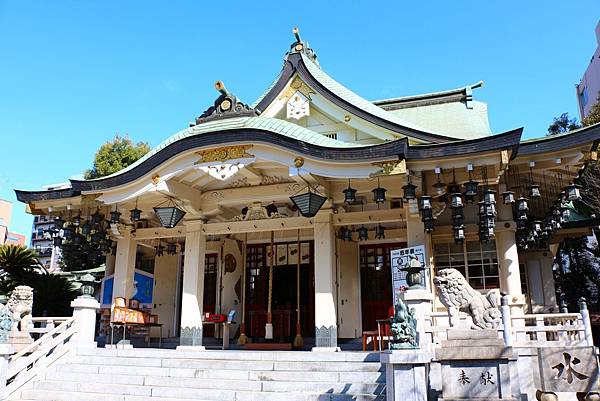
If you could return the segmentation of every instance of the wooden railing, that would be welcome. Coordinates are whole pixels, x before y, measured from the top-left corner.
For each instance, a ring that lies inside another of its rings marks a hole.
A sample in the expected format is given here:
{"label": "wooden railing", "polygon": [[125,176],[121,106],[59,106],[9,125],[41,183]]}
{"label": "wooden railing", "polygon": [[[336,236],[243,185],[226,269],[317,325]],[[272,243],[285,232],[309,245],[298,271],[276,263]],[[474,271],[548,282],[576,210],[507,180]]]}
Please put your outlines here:
{"label": "wooden railing", "polygon": [[70,340],[77,332],[77,326],[73,317],[67,318],[33,318],[33,321],[42,321],[42,319],[46,322],[45,327],[37,329],[36,333],[43,334],[40,338],[10,357],[8,365],[6,380],[7,385],[5,394],[11,394],[29,381],[43,368],[48,366],[65,354],[70,351],[71,347]]}

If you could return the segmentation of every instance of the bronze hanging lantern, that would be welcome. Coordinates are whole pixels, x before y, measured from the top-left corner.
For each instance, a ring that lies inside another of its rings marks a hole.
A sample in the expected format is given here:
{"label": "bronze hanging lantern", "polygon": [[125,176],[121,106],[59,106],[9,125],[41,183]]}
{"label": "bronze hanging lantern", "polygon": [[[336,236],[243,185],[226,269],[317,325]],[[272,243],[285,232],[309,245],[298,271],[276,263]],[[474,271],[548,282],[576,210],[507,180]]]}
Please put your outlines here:
{"label": "bronze hanging lantern", "polygon": [[368,240],[368,230],[364,225],[357,229],[358,233],[358,237],[360,241],[364,241]]}
{"label": "bronze hanging lantern", "polygon": [[430,196],[424,195],[419,198],[419,208],[421,211],[425,210],[432,209],[432,197]]}
{"label": "bronze hanging lantern", "polygon": [[385,228],[381,225],[377,225],[376,229],[375,230],[375,238],[381,240],[381,239],[385,239]]}
{"label": "bronze hanging lantern", "polygon": [[566,199],[570,201],[577,201],[577,200],[581,199],[580,188],[582,188],[583,187],[577,184],[571,184],[565,188],[565,191]]}
{"label": "bronze hanging lantern", "polygon": [[120,218],[121,214],[118,210],[116,206],[115,209],[115,210],[110,212],[110,222],[114,224],[118,224],[120,222]]}
{"label": "bronze hanging lantern", "polygon": [[526,212],[529,210],[528,203],[528,199],[521,196],[516,202],[517,211]]}
{"label": "bronze hanging lantern", "polygon": [[351,187],[350,184],[350,178],[348,181],[348,188],[347,188],[343,190],[344,196],[344,202],[347,204],[352,204],[356,203],[356,195],[357,191],[356,189]]}
{"label": "bronze hanging lantern", "polygon": [[402,187],[404,194],[404,199],[408,201],[409,200],[417,199],[416,198],[416,189],[418,187],[410,182],[410,177],[409,175],[409,180],[407,184]]}
{"label": "bronze hanging lantern", "polygon": [[464,225],[461,224],[453,227],[454,238],[455,242],[460,244],[464,242],[465,238],[465,229]]}
{"label": "bronze hanging lantern", "polygon": [[59,230],[62,229],[66,221],[59,216],[57,216],[56,218],[55,216],[53,223],[54,221],[54,227]]}
{"label": "bronze hanging lantern", "polygon": [[459,192],[457,192],[450,195],[450,207],[454,209],[463,207],[463,205],[462,194]]}
{"label": "bronze hanging lantern", "polygon": [[507,205],[514,204],[516,201],[515,197],[515,193],[512,191],[506,191],[502,193],[503,203],[503,204]]}
{"label": "bronze hanging lantern", "polygon": [[343,227],[341,235],[341,239],[344,241],[350,242],[353,241],[352,235],[353,233],[352,229],[351,229],[344,227]]}
{"label": "bronze hanging lantern", "polygon": [[530,198],[537,198],[541,197],[541,194],[540,185],[535,184],[531,184],[529,188],[529,192]]}
{"label": "bronze hanging lantern", "polygon": [[381,187],[379,183],[379,177],[377,178],[378,182],[378,186],[372,190],[374,202],[379,203],[377,204],[385,202],[386,199],[385,194],[387,190],[386,189]]}

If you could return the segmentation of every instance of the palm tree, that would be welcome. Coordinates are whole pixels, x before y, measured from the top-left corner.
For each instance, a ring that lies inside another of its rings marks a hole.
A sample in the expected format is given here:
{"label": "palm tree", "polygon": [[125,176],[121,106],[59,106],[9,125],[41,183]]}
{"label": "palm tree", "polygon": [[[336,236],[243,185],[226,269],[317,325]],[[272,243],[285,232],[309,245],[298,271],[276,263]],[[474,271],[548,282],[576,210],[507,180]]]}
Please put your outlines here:
{"label": "palm tree", "polygon": [[2,245],[0,248],[0,268],[6,273],[11,274],[20,271],[33,271],[37,269],[43,268],[37,259],[37,255],[34,250],[18,245]]}
{"label": "palm tree", "polygon": [[0,250],[0,294],[8,296],[17,285],[26,285],[32,287],[34,294],[33,316],[70,316],[70,301],[77,297],[77,292],[65,277],[52,274],[46,271],[37,259],[37,254],[32,250],[22,246],[8,245],[1,245]]}

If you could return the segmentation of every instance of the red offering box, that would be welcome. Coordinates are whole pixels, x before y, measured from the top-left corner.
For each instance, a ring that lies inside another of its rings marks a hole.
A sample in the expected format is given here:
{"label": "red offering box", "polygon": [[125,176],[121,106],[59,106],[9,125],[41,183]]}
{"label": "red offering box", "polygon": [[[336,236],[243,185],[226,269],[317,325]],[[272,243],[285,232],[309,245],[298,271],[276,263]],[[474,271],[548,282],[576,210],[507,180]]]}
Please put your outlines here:
{"label": "red offering box", "polygon": [[223,314],[210,314],[208,318],[209,321],[217,323],[221,323],[226,321],[227,319],[227,315]]}

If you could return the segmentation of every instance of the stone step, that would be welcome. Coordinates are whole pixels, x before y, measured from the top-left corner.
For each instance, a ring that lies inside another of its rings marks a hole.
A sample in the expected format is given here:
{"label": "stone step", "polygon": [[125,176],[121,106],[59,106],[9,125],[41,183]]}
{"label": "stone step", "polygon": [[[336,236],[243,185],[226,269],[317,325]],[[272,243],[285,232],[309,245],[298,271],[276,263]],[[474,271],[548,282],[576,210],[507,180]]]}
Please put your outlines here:
{"label": "stone step", "polygon": [[330,361],[345,362],[373,362],[378,363],[380,360],[378,352],[340,352],[282,351],[233,351],[227,350],[183,351],[163,349],[134,349],[120,350],[96,348],[94,349],[82,349],[77,351],[77,355],[84,356],[126,357],[133,358],[146,358],[195,359],[255,361],[301,361],[324,362]]}
{"label": "stone step", "polygon": [[[188,401],[192,399],[196,401],[214,401],[200,398],[189,398],[157,397],[133,396],[108,394],[56,391],[24,390],[22,401]],[[290,393],[285,395],[285,401],[385,401],[385,396],[356,395],[344,394],[296,394]],[[254,393],[240,394],[236,401],[282,401],[282,393],[258,393]],[[233,399],[224,399],[221,401],[234,401]]]}
{"label": "stone step", "polygon": [[171,368],[219,369],[222,370],[258,370],[263,371],[267,370],[284,371],[346,371],[350,372],[355,371],[379,371],[383,369],[381,364],[377,363],[351,362],[343,362],[321,361],[317,362],[291,361],[276,361],[258,360],[254,361],[242,360],[187,359],[173,358],[156,359],[147,357],[140,358],[134,357],[102,356],[88,356],[78,355],[71,358],[71,363],[91,365],[100,365],[138,367],[150,368],[154,367]]}
{"label": "stone step", "polygon": [[174,377],[208,379],[242,380],[261,381],[286,381],[309,382],[385,383],[385,371],[356,371],[352,372],[342,371],[332,371],[328,372],[316,371],[256,371],[221,369],[210,368],[206,369],[188,368],[168,368],[148,367],[141,370],[127,366],[89,365],[78,363],[68,363],[62,365],[58,365],[47,373],[47,378],[55,379],[63,375],[75,374],[89,377],[93,374],[103,377],[108,376],[115,376],[125,383],[131,378],[135,377],[138,382],[144,377]]}
{"label": "stone step", "polygon": [[[103,375],[97,374],[93,375],[76,373],[49,372],[46,376],[46,380],[37,382],[34,388],[39,389],[69,391],[77,391],[86,387],[88,383],[94,383],[101,388],[107,385],[114,386],[119,390],[119,385],[155,387],[180,387],[212,390],[226,389],[240,391],[256,391],[279,392],[293,391],[341,393],[356,394],[381,394],[384,387],[384,383],[362,383],[358,382],[346,383],[342,382],[272,381],[234,380],[222,380],[175,377]],[[142,390],[141,394],[135,392],[129,395],[147,395]]]}

